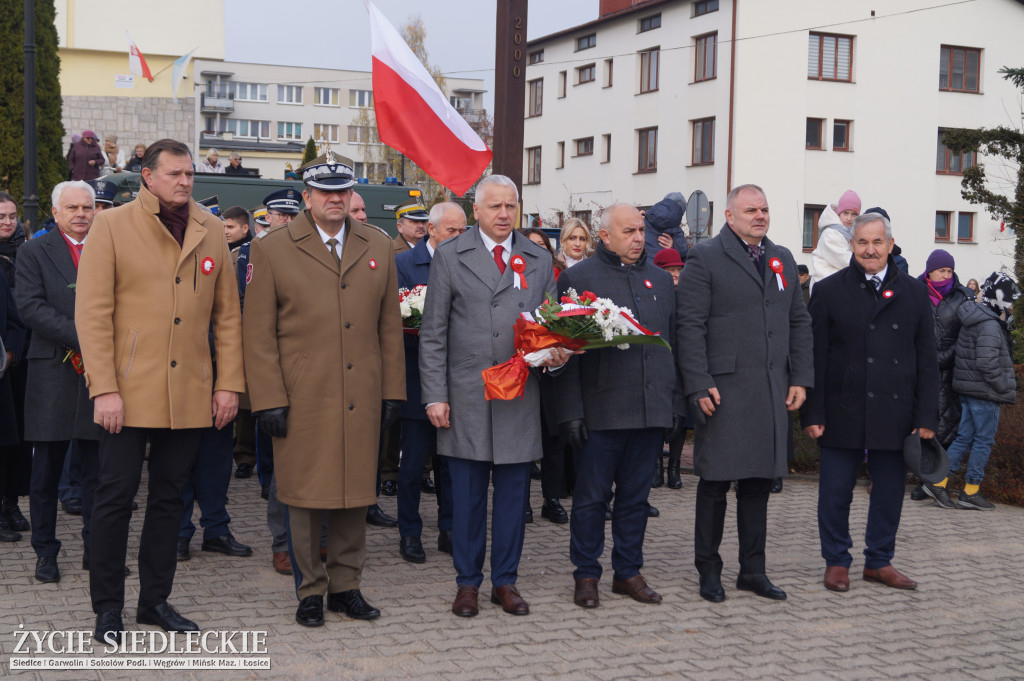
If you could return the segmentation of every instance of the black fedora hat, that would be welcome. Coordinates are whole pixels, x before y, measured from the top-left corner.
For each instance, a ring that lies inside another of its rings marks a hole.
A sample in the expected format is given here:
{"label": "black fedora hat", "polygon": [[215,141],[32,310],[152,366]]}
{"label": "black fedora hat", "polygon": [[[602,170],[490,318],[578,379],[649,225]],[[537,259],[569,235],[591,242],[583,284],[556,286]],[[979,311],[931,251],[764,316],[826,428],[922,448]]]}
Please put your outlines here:
{"label": "black fedora hat", "polygon": [[947,453],[936,438],[922,439],[916,432],[908,435],[903,444],[903,450],[904,462],[908,469],[924,482],[931,484],[938,483],[948,476],[949,461]]}

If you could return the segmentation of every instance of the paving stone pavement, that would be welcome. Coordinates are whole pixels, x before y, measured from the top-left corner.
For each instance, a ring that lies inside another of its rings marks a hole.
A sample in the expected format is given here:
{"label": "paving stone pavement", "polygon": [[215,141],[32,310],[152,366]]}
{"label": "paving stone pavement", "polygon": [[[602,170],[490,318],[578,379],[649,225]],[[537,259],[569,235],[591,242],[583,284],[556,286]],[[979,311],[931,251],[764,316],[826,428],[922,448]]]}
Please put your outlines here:
{"label": "paving stone pavement", "polygon": [[[375,622],[357,622],[328,611],[326,626],[310,630],[293,622],[296,604],[292,579],[273,572],[263,503],[256,480],[231,479],[229,505],[235,537],[255,548],[252,558],[234,558],[200,551],[201,531],[192,542],[192,560],[180,564],[170,602],[205,629],[266,630],[272,669],[254,671],[139,671],[11,672],[8,665],[18,627],[47,630],[92,629],[87,576],[80,568],[79,519],[59,513],[58,535],[65,544],[60,557],[63,579],[59,584],[38,584],[33,579],[34,556],[28,539],[0,546],[0,676],[29,679],[341,679],[354,681],[420,679],[481,681],[492,679],[630,680],[656,677],[705,681],[757,679],[820,680],[972,678],[991,681],[1024,679],[1024,508],[1000,506],[992,513],[939,509],[929,502],[906,501],[894,564],[921,584],[917,592],[902,592],[859,580],[867,508],[866,487],[857,487],[851,518],[855,539],[851,591],[841,595],[824,590],[816,524],[817,485],[813,479],[790,479],[770,503],[768,562],[771,579],[790,594],[787,602],[772,602],[732,588],[737,570],[735,518],[731,504],[724,541],[726,602],[712,605],[699,598],[691,543],[696,478],[685,475],[683,490],[654,489],[650,499],[662,514],[648,523],[644,574],[665,599],[660,606],[643,605],[610,592],[610,560],[606,549],[600,608],[586,611],[572,605],[572,567],[568,559],[568,527],[541,519],[539,482],[532,483],[536,523],[528,527],[518,586],[532,607],[529,617],[511,617],[482,597],[479,617],[460,620],[449,613],[455,586],[450,558],[436,551],[432,497],[424,495],[426,564],[408,564],[398,556],[398,529],[369,528],[363,592],[384,614]],[[128,629],[149,629],[134,624],[138,582],[135,561],[142,511],[132,521],[125,619]],[[382,497],[383,508],[394,515],[395,499]],[[145,476],[138,500],[144,509]]]}

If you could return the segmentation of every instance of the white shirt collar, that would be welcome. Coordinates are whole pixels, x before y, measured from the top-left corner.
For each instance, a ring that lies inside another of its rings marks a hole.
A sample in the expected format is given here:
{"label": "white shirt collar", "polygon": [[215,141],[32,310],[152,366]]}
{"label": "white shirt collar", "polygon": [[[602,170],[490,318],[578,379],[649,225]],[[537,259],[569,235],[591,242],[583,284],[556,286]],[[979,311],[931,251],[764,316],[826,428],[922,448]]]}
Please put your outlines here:
{"label": "white shirt collar", "polygon": [[877,276],[880,280],[884,281],[887,272],[888,266],[887,264],[881,271],[875,274],[871,274],[865,273],[865,277],[867,281],[871,281],[873,277]]}
{"label": "white shirt collar", "polygon": [[[63,233],[61,230],[62,235],[70,242],[74,245],[79,245],[84,244],[84,242],[87,237],[87,235],[80,241],[75,240],[75,239],[66,233]],[[55,227],[57,229],[60,231],[59,228]]]}
{"label": "white shirt collar", "polygon": [[494,250],[497,245],[501,245],[504,249],[503,254],[503,258],[507,261],[510,256],[511,246],[512,248],[513,233],[510,233],[508,237],[502,242],[500,244],[492,239],[480,228],[479,232],[485,246],[492,255]]}
{"label": "white shirt collar", "polygon": [[343,241],[345,232],[345,227],[344,225],[337,235],[333,236],[328,235],[319,225],[315,225],[320,237],[325,245],[327,245],[327,241],[332,238],[337,240],[340,248]]}
{"label": "white shirt collar", "polygon": [[428,237],[424,237],[425,241],[425,246],[431,258],[432,258],[434,254],[435,248],[431,245]]}

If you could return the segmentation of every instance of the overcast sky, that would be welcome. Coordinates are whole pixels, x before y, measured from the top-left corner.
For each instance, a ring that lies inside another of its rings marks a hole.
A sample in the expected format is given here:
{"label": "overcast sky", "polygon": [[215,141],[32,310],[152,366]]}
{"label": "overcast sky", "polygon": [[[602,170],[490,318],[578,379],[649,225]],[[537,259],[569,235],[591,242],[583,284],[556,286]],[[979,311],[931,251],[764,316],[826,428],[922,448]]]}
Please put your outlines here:
{"label": "overcast sky", "polygon": [[[360,70],[371,70],[369,18],[362,0],[293,0],[284,4],[278,0],[225,0],[226,60],[231,61]],[[493,70],[495,51],[495,0],[375,0],[375,4],[399,31],[409,17],[421,15],[427,31],[426,45],[431,63],[439,65],[447,76],[485,79],[485,107],[493,114]],[[529,4],[527,37],[533,39],[597,18],[599,0],[535,0]]]}

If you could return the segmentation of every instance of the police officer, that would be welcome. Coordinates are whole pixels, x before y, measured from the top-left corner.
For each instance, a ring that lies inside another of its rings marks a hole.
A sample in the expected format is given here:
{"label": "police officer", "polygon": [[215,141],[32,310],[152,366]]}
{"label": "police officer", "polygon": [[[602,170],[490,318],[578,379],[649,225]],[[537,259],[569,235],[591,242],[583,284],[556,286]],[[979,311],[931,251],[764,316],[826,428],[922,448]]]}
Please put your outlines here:
{"label": "police officer", "polygon": [[301,212],[301,195],[295,189],[287,188],[273,192],[264,198],[263,202],[267,210],[267,219],[269,223],[269,230],[286,225]]}

